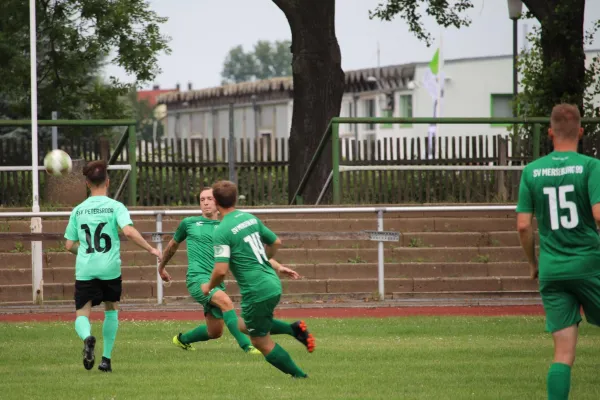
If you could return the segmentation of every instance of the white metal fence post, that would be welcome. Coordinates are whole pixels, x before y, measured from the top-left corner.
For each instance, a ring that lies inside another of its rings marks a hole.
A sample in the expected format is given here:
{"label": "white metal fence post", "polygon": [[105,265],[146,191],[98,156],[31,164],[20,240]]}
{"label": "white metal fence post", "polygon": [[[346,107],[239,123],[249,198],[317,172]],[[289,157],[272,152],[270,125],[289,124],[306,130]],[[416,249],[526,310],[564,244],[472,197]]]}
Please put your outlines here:
{"label": "white metal fence post", "polygon": [[[161,235],[163,228],[163,216],[161,212],[156,215],[156,231],[159,235],[160,240],[158,241],[157,248],[162,254],[163,249],[162,246],[162,235]],[[158,272],[159,263],[157,260],[157,268],[156,272],[157,282],[157,304],[160,305],[163,303],[163,285],[162,280]]]}
{"label": "white metal fence post", "polygon": [[[379,240],[378,245],[378,288],[380,300],[385,300],[384,281],[384,242]],[[377,230],[381,232],[383,229],[383,210],[377,210]]]}
{"label": "white metal fence post", "polygon": [[[42,304],[43,300],[43,259],[42,254],[43,250],[41,241],[31,241],[31,248],[32,272],[32,295],[34,304]],[[31,233],[42,233],[42,219],[38,217],[31,218]]]}
{"label": "white metal fence post", "polygon": [[[38,135],[37,68],[37,34],[36,11],[36,2],[33,0],[29,0],[29,13],[30,19],[29,23],[30,33],[30,50],[31,94],[31,143],[32,165],[29,169],[32,173],[32,213],[40,212],[39,201],[39,186],[38,163],[39,154],[38,149]],[[38,241],[31,242],[32,260],[32,281],[33,303],[41,303],[43,300],[43,282],[42,259],[42,243]],[[38,216],[31,219],[31,233],[42,233],[42,220]]]}

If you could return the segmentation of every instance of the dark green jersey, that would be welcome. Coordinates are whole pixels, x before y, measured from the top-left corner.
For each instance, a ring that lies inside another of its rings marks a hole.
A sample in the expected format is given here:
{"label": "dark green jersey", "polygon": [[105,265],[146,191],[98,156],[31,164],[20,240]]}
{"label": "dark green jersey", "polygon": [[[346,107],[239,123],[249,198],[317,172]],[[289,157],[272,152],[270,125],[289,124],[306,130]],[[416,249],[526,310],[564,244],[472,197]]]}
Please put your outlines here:
{"label": "dark green jersey", "polygon": [[282,293],[281,281],[269,263],[263,244],[273,244],[278,237],[270,230],[256,217],[250,214],[237,210],[228,214],[223,218],[214,235],[214,253],[216,262],[228,262],[232,273],[237,281],[242,297],[242,304],[249,304],[262,301]]}
{"label": "dark green jersey", "polygon": [[592,206],[600,201],[600,161],[574,152],[554,152],[527,165],[522,174],[517,209],[517,213],[534,213],[538,222],[540,240],[539,280],[579,279],[600,274],[600,242],[595,221],[592,212]]}
{"label": "dark green jersey", "polygon": [[209,282],[214,266],[213,234],[219,224],[219,220],[211,220],[201,216],[199,217],[189,217],[182,220],[177,229],[173,238],[175,242],[180,243],[187,239],[187,253],[188,261],[187,280],[202,278]]}

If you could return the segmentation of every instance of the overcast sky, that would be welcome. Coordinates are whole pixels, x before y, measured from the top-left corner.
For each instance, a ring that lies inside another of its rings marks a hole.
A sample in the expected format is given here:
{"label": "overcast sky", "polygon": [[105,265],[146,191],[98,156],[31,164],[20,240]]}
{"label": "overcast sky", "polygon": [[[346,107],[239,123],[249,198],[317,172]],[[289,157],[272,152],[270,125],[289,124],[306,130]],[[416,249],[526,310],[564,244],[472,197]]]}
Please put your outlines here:
{"label": "overcast sky", "polygon": [[[150,0],[152,8],[161,16],[168,17],[169,21],[163,26],[163,32],[171,37],[172,55],[161,55],[158,60],[162,72],[154,82],[164,88],[173,88],[179,82],[184,89],[190,81],[196,89],[219,85],[223,61],[230,48],[242,44],[248,51],[257,40],[277,40],[292,39],[289,27],[284,15],[271,0]],[[374,9],[382,0],[336,0],[336,31],[342,54],[342,63],[345,70],[373,67],[377,65],[377,44],[379,43],[381,65],[397,64],[426,61],[432,57],[434,50],[418,40],[409,32],[406,24],[400,19],[389,22],[369,20],[368,11]],[[472,22],[471,27],[458,30],[449,28],[443,31],[444,59],[512,54],[512,22],[508,17],[507,0],[473,0],[475,8],[469,12]],[[588,29],[594,21],[600,19],[600,0],[587,0],[585,24]],[[113,75],[127,81],[132,80],[119,68],[112,66],[106,69],[106,75]],[[432,19],[427,18],[424,25],[436,38],[440,36],[441,30]],[[519,21],[520,35],[520,48],[523,44],[522,35],[526,24],[530,31],[537,21]],[[600,34],[591,48],[600,48]]]}

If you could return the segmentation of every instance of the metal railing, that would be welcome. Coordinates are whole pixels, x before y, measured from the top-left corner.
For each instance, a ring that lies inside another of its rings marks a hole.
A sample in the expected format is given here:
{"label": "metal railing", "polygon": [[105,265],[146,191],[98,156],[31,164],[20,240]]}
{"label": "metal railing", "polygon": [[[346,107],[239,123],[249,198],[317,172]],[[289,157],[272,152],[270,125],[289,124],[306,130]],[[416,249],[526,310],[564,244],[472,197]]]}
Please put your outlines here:
{"label": "metal railing", "polygon": [[[443,124],[478,124],[525,125],[533,125],[533,143],[532,154],[534,159],[540,157],[541,125],[550,123],[550,117],[512,118],[406,118],[384,117],[333,117],[325,131],[314,154],[305,171],[296,190],[291,198],[290,205],[297,204],[303,204],[303,192],[328,142],[332,142],[332,194],[334,204],[340,204],[341,193],[340,176],[340,153],[339,128],[340,124],[426,124],[430,125]],[[582,118],[582,124],[591,123],[600,124],[600,118]]]}
{"label": "metal railing", "polygon": [[[487,206],[410,206],[388,207],[357,207],[337,208],[333,207],[319,208],[245,209],[240,210],[254,214],[261,215],[284,214],[315,214],[338,213],[342,214],[363,213],[375,213],[377,220],[377,231],[371,231],[371,240],[378,241],[378,292],[381,299],[385,298],[385,280],[384,241],[398,241],[389,238],[390,234],[400,235],[396,232],[384,232],[384,213],[389,212],[454,212],[477,211],[515,211],[515,205],[507,205]],[[137,210],[129,212],[133,216],[155,216],[156,232],[149,233],[161,238],[160,240],[154,240],[157,244],[157,248],[162,252],[162,236],[169,233],[163,231],[163,216],[181,216],[202,215],[201,210]],[[32,255],[32,279],[33,303],[39,303],[43,301],[42,261],[37,259]],[[66,211],[60,212],[0,212],[0,219],[15,218],[46,218],[69,217],[72,212]],[[156,278],[157,304],[163,304],[163,284],[157,270]],[[6,234],[0,233],[0,239]]]}

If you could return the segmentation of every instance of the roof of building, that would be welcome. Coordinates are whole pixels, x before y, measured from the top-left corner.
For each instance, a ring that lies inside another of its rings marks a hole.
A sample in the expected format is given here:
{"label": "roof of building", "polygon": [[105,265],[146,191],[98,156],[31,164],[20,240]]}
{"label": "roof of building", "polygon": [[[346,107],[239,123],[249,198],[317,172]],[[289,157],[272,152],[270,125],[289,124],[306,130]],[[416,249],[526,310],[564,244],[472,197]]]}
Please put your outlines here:
{"label": "roof of building", "polygon": [[141,90],[137,91],[137,101],[147,101],[150,106],[153,107],[157,104],[160,95],[173,92],[177,92],[177,89],[154,89],[150,90]]}
{"label": "roof of building", "polygon": [[[201,102],[205,100],[248,97],[255,95],[287,92],[291,98],[293,90],[293,82],[292,77],[278,77],[264,80],[245,82],[204,89],[167,93],[159,96],[158,103],[175,104],[186,102]],[[415,64],[395,65],[378,68],[369,68],[345,72],[346,92],[359,92],[377,90],[389,90],[405,88],[409,81],[413,80],[415,72]],[[379,81],[380,87],[376,86]]]}
{"label": "roof of building", "polygon": [[[245,82],[210,88],[181,92],[174,90],[147,91],[152,93],[159,92],[158,103],[175,105],[190,102],[202,103],[208,101],[222,102],[234,98],[249,98],[253,95],[285,95],[292,96],[293,88],[293,82],[292,77],[278,77],[264,80]],[[406,88],[407,83],[414,79],[416,66],[428,65],[429,61],[417,62],[417,63],[394,65],[345,71],[345,92],[360,92],[378,90],[390,90]],[[489,56],[470,57],[444,60],[447,63],[478,61],[512,58],[512,55],[493,55]],[[597,53],[599,49],[586,49],[586,53]]]}

